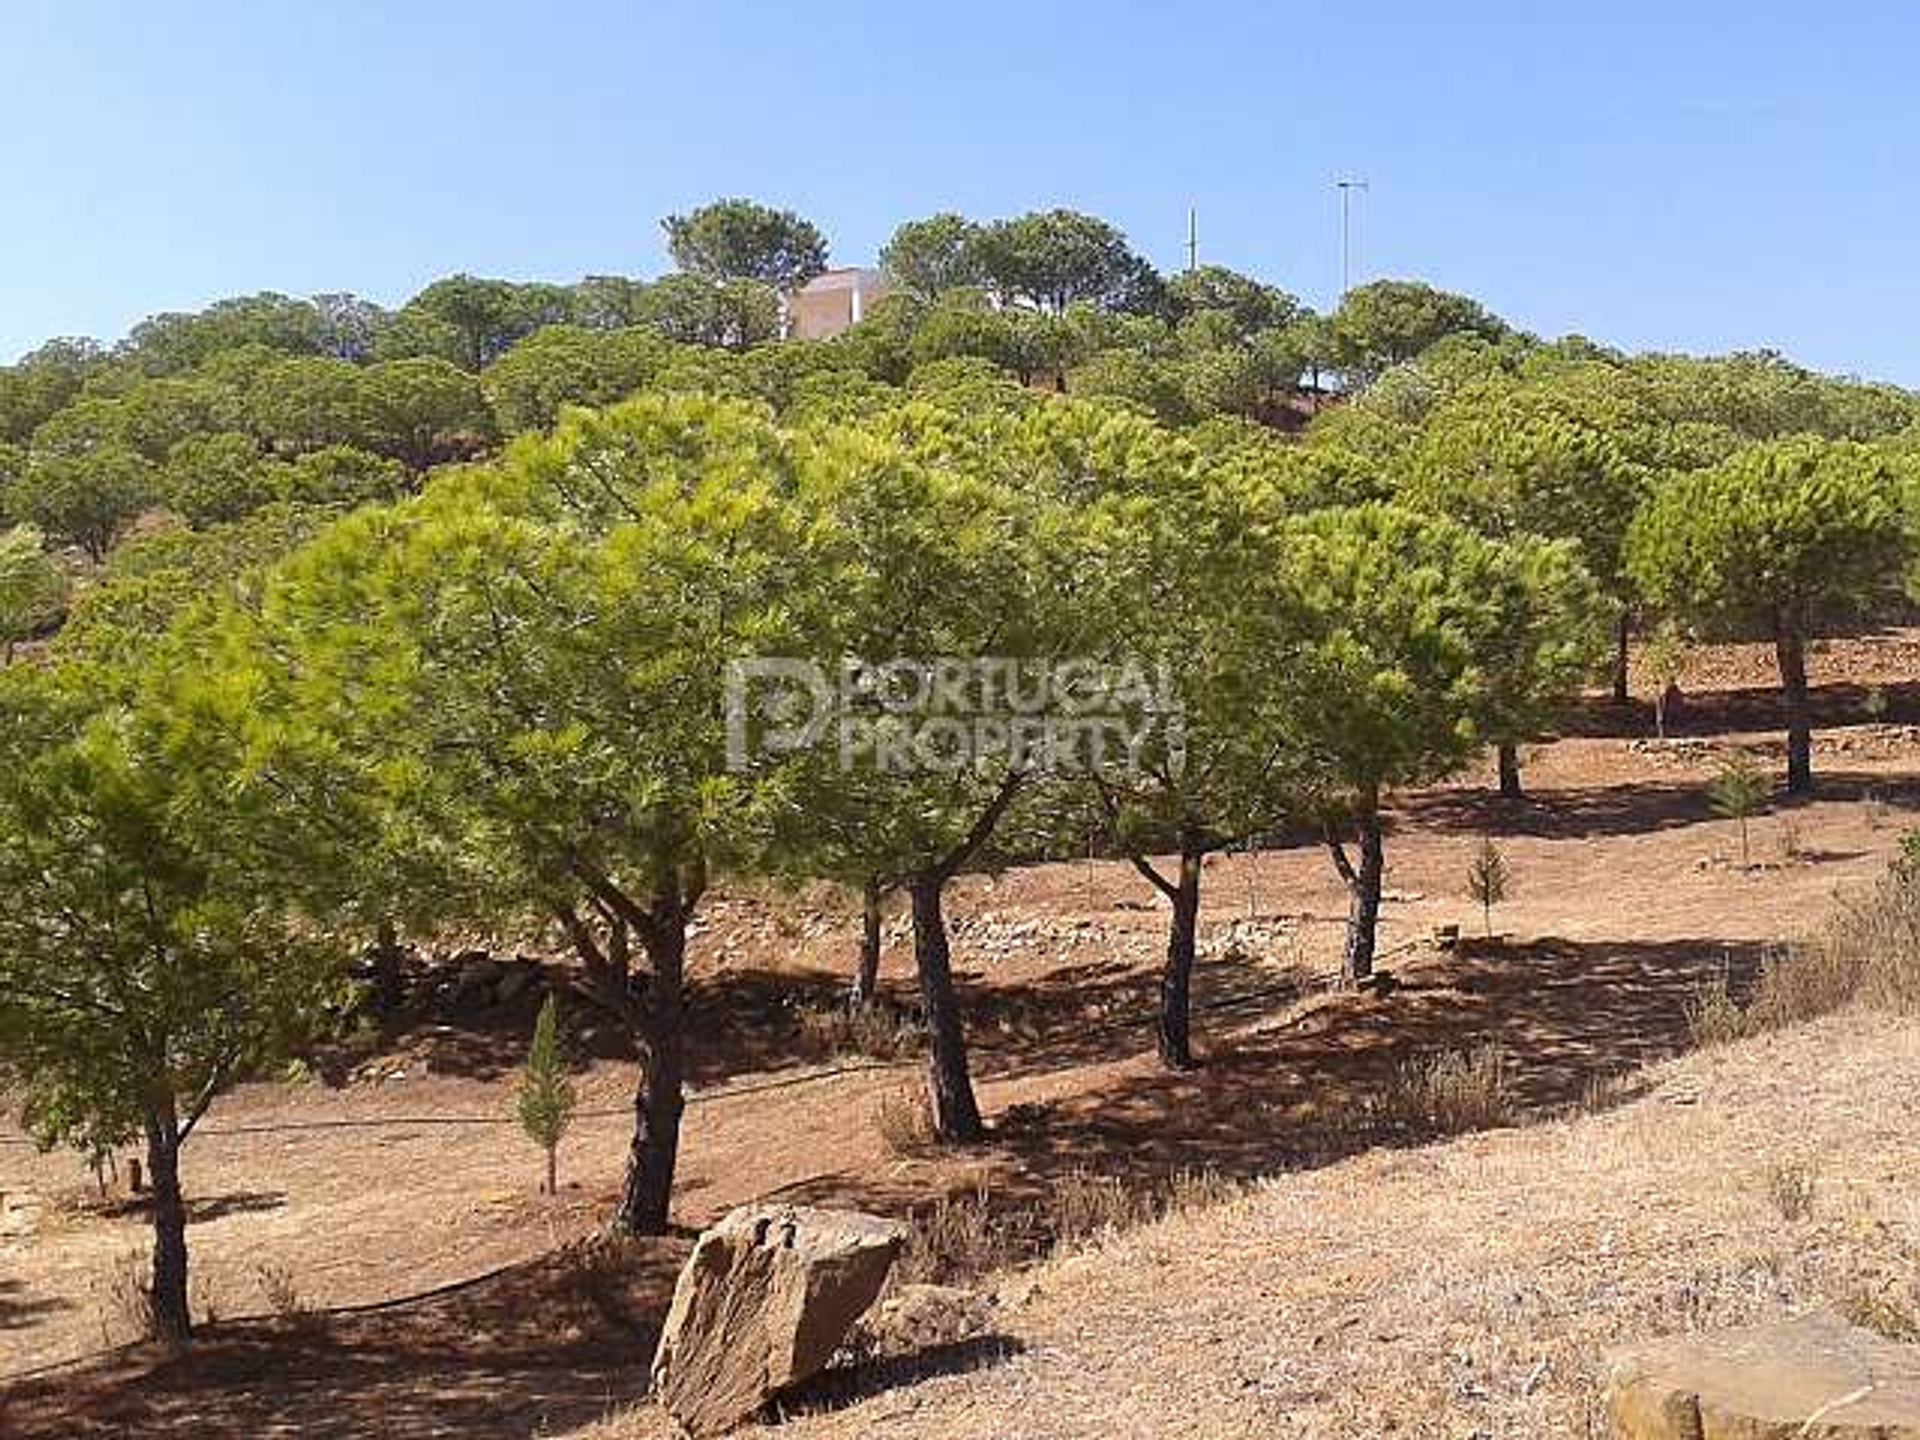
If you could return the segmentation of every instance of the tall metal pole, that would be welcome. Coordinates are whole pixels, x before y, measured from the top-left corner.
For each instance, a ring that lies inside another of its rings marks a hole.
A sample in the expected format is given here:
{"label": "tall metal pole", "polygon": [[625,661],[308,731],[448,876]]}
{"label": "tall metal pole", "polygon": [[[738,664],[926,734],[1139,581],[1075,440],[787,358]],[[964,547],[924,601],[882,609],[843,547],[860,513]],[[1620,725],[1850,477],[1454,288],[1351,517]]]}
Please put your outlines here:
{"label": "tall metal pole", "polygon": [[1341,197],[1341,294],[1343,298],[1351,288],[1351,197],[1355,190],[1365,192],[1369,190],[1369,182],[1358,179],[1342,179],[1335,182]]}
{"label": "tall metal pole", "polygon": [[1188,215],[1187,268],[1190,273],[1197,269],[1197,208],[1190,205]]}

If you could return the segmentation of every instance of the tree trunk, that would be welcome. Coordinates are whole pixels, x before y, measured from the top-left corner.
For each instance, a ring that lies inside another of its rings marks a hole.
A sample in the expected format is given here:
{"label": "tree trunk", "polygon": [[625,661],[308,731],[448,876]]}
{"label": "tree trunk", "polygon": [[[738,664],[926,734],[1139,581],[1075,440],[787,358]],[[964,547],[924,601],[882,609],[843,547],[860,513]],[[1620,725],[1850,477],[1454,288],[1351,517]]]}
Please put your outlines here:
{"label": "tree trunk", "polygon": [[1808,682],[1805,657],[1807,623],[1805,616],[1797,606],[1781,606],[1775,617],[1776,652],[1784,691],[1788,724],[1787,747],[1788,764],[1787,791],[1791,794],[1810,794],[1813,789],[1811,758],[1811,724],[1808,701]]}
{"label": "tree trunk", "polygon": [[1498,788],[1502,798],[1512,800],[1524,799],[1517,742],[1502,742],[1497,746],[1498,764]]}
{"label": "tree trunk", "polygon": [[1190,1002],[1191,976],[1195,960],[1202,863],[1200,851],[1183,847],[1178,882],[1171,895],[1172,913],[1167,952],[1160,984],[1160,1006],[1158,1024],[1158,1050],[1161,1061],[1169,1070],[1180,1071],[1196,1068],[1190,1047]]}
{"label": "tree trunk", "polygon": [[850,1009],[860,1011],[872,1002],[877,990],[878,972],[882,948],[881,884],[877,878],[869,878],[863,889],[863,931],[858,964],[850,996]]}
{"label": "tree trunk", "polygon": [[1613,698],[1616,703],[1625,704],[1629,702],[1629,647],[1631,624],[1630,610],[1623,606],[1616,620],[1615,649],[1612,678]]}
{"label": "tree trunk", "polygon": [[939,872],[918,874],[910,884],[916,967],[930,1044],[929,1083],[935,1134],[945,1141],[972,1142],[983,1138],[984,1130],[972,1087],[958,1001],[952,980],[950,952],[941,901],[946,876]]}
{"label": "tree trunk", "polygon": [[401,952],[395,927],[390,919],[383,919],[379,922],[373,956],[375,1006],[379,1013],[390,1014],[398,1010],[404,998],[401,968]]}
{"label": "tree trunk", "polygon": [[1350,982],[1366,981],[1373,973],[1384,864],[1382,833],[1377,794],[1363,796],[1356,820],[1360,850],[1359,864],[1350,883],[1350,909],[1343,962],[1343,977]]}
{"label": "tree trunk", "polygon": [[638,1031],[641,1054],[641,1074],[635,1096],[635,1126],[620,1200],[615,1219],[616,1226],[635,1235],[666,1234],[684,1099],[683,987],[687,916],[684,907],[675,900],[662,903],[655,913],[656,925],[645,941],[651,972],[641,1007]]}
{"label": "tree trunk", "polygon": [[547,1192],[549,1196],[557,1195],[557,1146],[548,1146],[546,1155],[547,1163]]}
{"label": "tree trunk", "polygon": [[152,1196],[152,1220],[154,1236],[151,1289],[151,1301],[155,1337],[170,1344],[183,1345],[191,1339],[185,1209],[179,1171],[180,1132],[177,1113],[170,1093],[157,1111],[146,1116],[147,1158]]}

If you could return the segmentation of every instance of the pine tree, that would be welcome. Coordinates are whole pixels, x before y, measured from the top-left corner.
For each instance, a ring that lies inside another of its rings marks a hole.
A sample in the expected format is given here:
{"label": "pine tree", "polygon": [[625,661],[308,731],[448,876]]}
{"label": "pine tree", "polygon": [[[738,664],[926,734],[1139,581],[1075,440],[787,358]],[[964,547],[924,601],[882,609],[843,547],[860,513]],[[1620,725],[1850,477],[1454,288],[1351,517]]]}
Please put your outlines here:
{"label": "pine tree", "polygon": [[557,1151],[570,1123],[577,1103],[560,1039],[556,998],[549,994],[540,1010],[516,1098],[518,1119],[529,1137],[545,1151],[547,1159],[547,1194],[557,1194]]}
{"label": "pine tree", "polygon": [[1504,855],[1492,838],[1484,836],[1469,868],[1468,882],[1471,897],[1482,905],[1487,936],[1491,940],[1491,910],[1507,897],[1511,877]]}
{"label": "pine tree", "polygon": [[1736,750],[1726,758],[1708,789],[1710,803],[1714,813],[1722,818],[1738,820],[1740,827],[1743,867],[1750,865],[1748,819],[1761,809],[1771,788],[1771,783],[1746,750]]}

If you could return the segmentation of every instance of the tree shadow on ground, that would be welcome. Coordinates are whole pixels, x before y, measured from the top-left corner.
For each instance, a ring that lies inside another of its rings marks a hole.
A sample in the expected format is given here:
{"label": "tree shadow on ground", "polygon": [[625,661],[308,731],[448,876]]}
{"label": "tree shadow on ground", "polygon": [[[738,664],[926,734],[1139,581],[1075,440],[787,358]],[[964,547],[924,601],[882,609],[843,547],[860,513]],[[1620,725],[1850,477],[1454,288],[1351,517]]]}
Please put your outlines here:
{"label": "tree shadow on ground", "polygon": [[[968,1033],[980,1056],[979,1074],[982,1079],[1012,1079],[1102,1062],[1154,1049],[1160,970],[1125,961],[1095,961],[1050,971],[1043,979],[1022,983],[994,983],[965,976],[960,985]],[[1197,960],[1191,982],[1197,1029],[1228,1022],[1237,1016],[1295,1004],[1317,981],[1304,966],[1277,966],[1243,953],[1229,953]]]}
{"label": "tree shadow on ground", "polygon": [[[1427,828],[1465,833],[1548,839],[1589,839],[1646,834],[1690,826],[1715,819],[1705,779],[1656,781],[1644,779],[1616,785],[1547,788],[1532,792],[1522,801],[1506,800],[1490,789],[1451,789],[1410,796],[1396,803],[1397,816]],[[1816,791],[1811,797],[1791,797],[1778,792],[1769,803],[1772,810],[1789,810],[1813,801],[1863,802],[1871,798],[1902,808],[1920,806],[1920,778],[1816,767]]]}
{"label": "tree shadow on ground", "polygon": [[588,1424],[643,1396],[657,1327],[689,1243],[678,1237],[622,1246],[610,1261],[574,1250],[547,1255],[451,1295],[392,1308],[202,1326],[192,1351],[172,1359],[138,1353],[20,1383],[0,1392],[9,1440],[103,1439],[128,1435],[214,1437],[302,1436],[323,1440],[406,1440],[557,1433]]}
{"label": "tree shadow on ground", "polygon": [[[1429,1141],[1436,1133],[1387,1104],[1410,1067],[1477,1045],[1496,1043],[1504,1053],[1516,1118],[1625,1099],[1618,1078],[1692,1047],[1687,1006],[1724,975],[1736,998],[1751,988],[1767,946],[1702,938],[1661,942],[1545,940],[1518,945],[1467,941],[1456,955],[1421,961],[1398,973],[1386,992],[1339,992],[1220,1041],[1202,1069],[1170,1074],[1146,1057],[1116,1067],[1112,1079],[1064,1098],[1020,1106],[1000,1117],[989,1144],[977,1152],[995,1210],[1031,1220],[1070,1175],[1099,1174],[1146,1194],[1185,1171],[1248,1179],[1330,1163],[1367,1149]],[[797,1190],[791,1198],[909,1213],[925,1206],[924,1177],[830,1177]],[[1027,1226],[1044,1248],[1045,1227]]]}
{"label": "tree shadow on ground", "polygon": [[73,1302],[62,1297],[30,1294],[20,1280],[0,1277],[0,1330],[21,1329],[36,1323],[41,1317],[73,1308]]}
{"label": "tree shadow on ground", "polygon": [[[1665,727],[1669,738],[1693,738],[1785,728],[1785,700],[1778,685],[1707,691],[1682,695],[1678,704],[1669,707]],[[1876,686],[1842,683],[1811,686],[1808,699],[1812,722],[1817,729],[1879,722],[1897,724],[1920,723],[1920,682],[1895,682]],[[1606,696],[1589,696],[1559,717],[1558,734],[1585,738],[1650,739],[1657,730],[1651,701],[1617,702]]]}
{"label": "tree shadow on ground", "polygon": [[930,1379],[969,1373],[997,1366],[1024,1352],[1025,1346],[1018,1338],[994,1332],[932,1345],[911,1352],[868,1359],[852,1364],[836,1364],[770,1402],[762,1418],[773,1422],[796,1415],[833,1412],[885,1392],[910,1388]]}
{"label": "tree shadow on ground", "polygon": [[[824,972],[740,968],[692,978],[687,990],[688,1082],[697,1086],[713,1084],[731,1075],[784,1067],[796,1062],[803,1013],[845,1005],[845,980]],[[435,1075],[490,1080],[514,1072],[524,1064],[538,1010],[547,992],[536,989],[507,1003],[458,1012],[440,1012],[417,1006],[386,1019],[376,1037],[322,1055],[318,1067],[329,1084],[344,1085],[353,1066],[370,1058]],[[570,968],[557,962],[545,968],[559,992],[569,1052],[579,1065],[594,1061],[631,1061],[637,1053],[626,1028],[583,996],[564,988]]]}
{"label": "tree shadow on ground", "polygon": [[[1195,1170],[1238,1180],[1326,1164],[1363,1150],[1432,1138],[1379,1105],[1409,1065],[1491,1040],[1506,1052],[1517,1112],[1539,1116],[1594,1102],[1596,1086],[1689,1048],[1688,1002],[1724,974],[1736,996],[1750,987],[1765,946],[1704,938],[1661,942],[1546,940],[1517,945],[1467,941],[1457,953],[1407,963],[1386,993],[1338,992],[1303,1001],[1276,993],[1264,1017],[1243,1006],[1200,1071],[1167,1074],[1145,1052],[1115,1062],[1113,1045],[1103,1047],[1104,1078],[1067,1097],[1002,1112],[988,1145],[967,1153],[987,1175],[989,1204],[1029,1255],[1048,1249],[1047,1206],[1070,1176],[1091,1172],[1146,1195]],[[362,1437],[518,1436],[581,1426],[644,1395],[649,1358],[689,1237],[625,1246],[612,1262],[558,1252],[445,1296],[378,1310],[207,1327],[192,1353],[178,1360],[124,1359],[23,1382],[0,1394],[11,1436],[21,1440],[138,1435]],[[783,1191],[784,1198],[913,1215],[928,1205],[931,1186],[962,1183],[958,1167],[940,1163],[813,1178]],[[826,1378],[818,1398],[827,1405],[1006,1354],[989,1335],[947,1351],[921,1352]],[[982,1069],[1065,1059],[1057,1026],[1035,1047],[1002,1053],[983,1036]],[[1099,974],[1065,977],[1067,995]],[[1114,997],[1129,992],[1108,974]]]}

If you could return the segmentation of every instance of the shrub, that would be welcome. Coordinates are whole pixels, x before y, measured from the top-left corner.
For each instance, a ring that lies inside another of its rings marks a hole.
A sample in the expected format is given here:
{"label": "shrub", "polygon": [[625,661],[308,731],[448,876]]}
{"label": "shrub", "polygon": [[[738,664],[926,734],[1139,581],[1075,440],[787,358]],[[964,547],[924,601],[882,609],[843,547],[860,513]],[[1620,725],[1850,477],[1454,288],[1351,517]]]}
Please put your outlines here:
{"label": "shrub", "polygon": [[1746,1013],[1732,994],[1729,970],[1724,966],[1713,979],[1699,983],[1685,1006],[1687,1024],[1694,1046],[1702,1048],[1732,1042],[1747,1033],[1748,1021]]}
{"label": "shrub", "polygon": [[1813,1171],[1804,1164],[1790,1161],[1774,1161],[1764,1175],[1764,1191],[1773,1207],[1786,1221],[1798,1221],[1806,1218],[1812,1213],[1816,1183]]}
{"label": "shrub", "polygon": [[895,1155],[908,1155],[922,1150],[933,1141],[935,1132],[931,1106],[922,1088],[908,1081],[882,1095],[876,1110],[876,1124],[886,1148]]}
{"label": "shrub", "polygon": [[1389,1090],[1388,1114],[1405,1124],[1443,1134],[1458,1134],[1508,1123],[1515,1108],[1504,1048],[1493,1041],[1466,1050],[1452,1051],[1403,1065]]}

